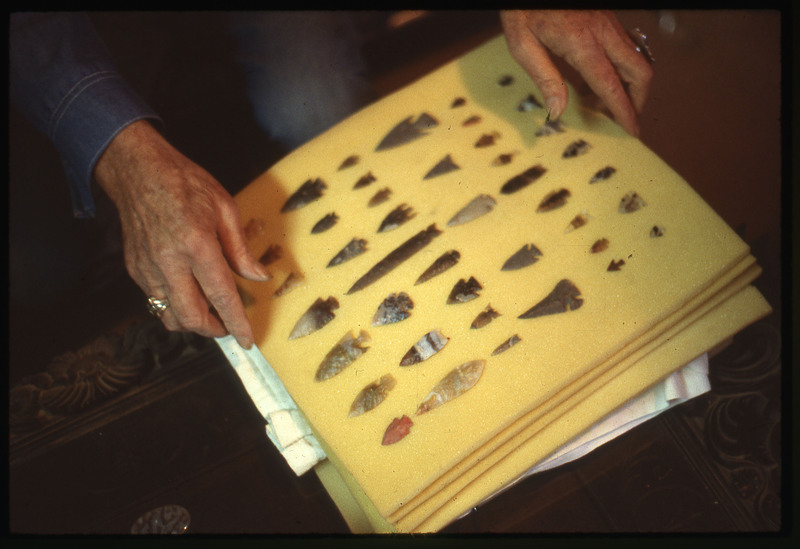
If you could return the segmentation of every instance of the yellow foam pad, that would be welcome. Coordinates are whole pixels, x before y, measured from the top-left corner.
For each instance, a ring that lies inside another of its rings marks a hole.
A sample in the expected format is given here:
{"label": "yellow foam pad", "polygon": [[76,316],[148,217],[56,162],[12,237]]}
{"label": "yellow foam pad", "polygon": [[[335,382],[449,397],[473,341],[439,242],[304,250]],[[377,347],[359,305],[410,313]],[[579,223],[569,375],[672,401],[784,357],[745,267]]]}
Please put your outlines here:
{"label": "yellow foam pad", "polygon": [[[754,264],[754,258],[750,256],[718,281],[676,313],[664,320],[645,337],[617,353],[603,364],[561,391],[542,406],[526,414],[440,477],[415,498],[408,502],[397,512],[388,517],[390,521],[396,522],[428,498],[433,496],[442,497],[441,490],[451,482],[466,482],[464,476],[468,471],[474,478],[475,472],[469,468],[478,465],[482,468],[488,467],[490,454],[496,454],[498,447],[506,445],[509,439],[531,436],[542,425],[541,418],[546,415],[552,416],[552,410],[567,401],[572,402],[583,397],[578,396],[619,374],[651,350],[669,339],[711,308],[742,289],[760,274],[760,268]],[[663,371],[671,372],[686,362],[680,359],[684,354],[675,354],[669,361],[658,364]],[[641,382],[632,385],[631,389],[638,392],[648,387]]]}
{"label": "yellow foam pad", "polygon": [[388,525],[384,519],[374,512],[367,500],[360,502],[353,494],[339,471],[331,460],[323,460],[314,467],[314,471],[333,500],[345,520],[351,532],[355,534],[388,533],[397,532]]}
{"label": "yellow foam pad", "polygon": [[389,532],[436,532],[521,476],[535,464],[635,396],[638,388],[646,384],[654,384],[671,371],[673,363],[702,353],[708,342],[721,342],[772,310],[757,290],[748,286],[721,300],[716,306],[670,337],[666,346],[663,340],[652,350],[618,375],[613,372],[593,382],[569,400],[559,405],[533,427],[537,434],[518,445],[516,440],[508,441],[504,447],[497,450],[497,460],[487,461],[480,474],[464,482],[438,506],[420,519],[418,512],[394,525],[382,518],[346,471],[337,468],[328,460],[315,469],[354,533]]}
{"label": "yellow foam pad", "polygon": [[[526,452],[531,460],[528,467],[567,442],[620,405],[680,367],[698,356],[708,348],[709,339],[717,332],[701,331],[692,326],[706,314],[742,291],[757,273],[746,271],[736,282],[713,297],[662,335],[620,362],[537,418],[512,437],[508,438],[480,460],[472,463],[472,467],[443,487],[402,519],[393,521],[401,531],[411,531],[434,512],[441,516],[440,506],[446,501],[452,506],[456,493],[462,504],[467,497],[460,490],[471,483],[478,482],[487,490],[497,491],[515,478],[495,471],[490,475],[486,473],[492,465],[503,460],[522,444],[529,444],[536,452]],[[584,404],[589,398],[610,382],[620,377],[641,360],[649,365],[646,372],[627,378],[627,385],[618,387],[621,396]],[[764,315],[763,299],[746,308],[735,318],[746,326]],[[556,447],[540,433],[567,412],[570,419],[559,424],[555,431],[549,431],[550,440],[561,441]],[[683,339],[692,338],[682,349],[676,349],[674,338],[691,327],[692,331]],[[664,349],[661,354],[649,355],[659,348]],[[472,500],[473,505],[477,505],[482,499]],[[717,320],[724,326],[728,320]],[[729,337],[729,332],[723,332],[724,338]],[[715,346],[720,341],[711,340]]]}
{"label": "yellow foam pad", "polygon": [[[562,119],[566,131],[541,138],[534,135],[547,116],[543,109],[517,110],[522,99],[539,92],[508,54],[501,36],[395,94],[364,109],[285,158],[235,197],[247,224],[262,227],[251,235],[251,249],[258,257],[272,246],[281,246],[281,257],[269,266],[275,278],[266,284],[240,280],[259,349],[275,370],[338,467],[349,474],[381,517],[389,517],[494,437],[643,338],[748,256],[748,247],[680,177],[647,148],[603,116],[582,107],[575,95]],[[432,387],[451,369],[474,358],[488,361],[477,385],[451,402],[421,416],[412,415]],[[357,279],[404,242],[432,224],[442,233],[388,274],[362,290],[347,294]],[[314,378],[318,365],[344,334],[368,331],[370,349],[336,377],[320,382]],[[584,303],[578,310],[527,320],[517,319],[566,277],[579,288]],[[332,297],[338,301],[335,318],[315,333],[290,341],[291,328],[315,300]],[[364,386],[389,372],[398,383],[379,407],[358,417],[347,417],[353,400]],[[418,119],[425,112],[438,122],[415,140],[394,148],[376,151],[379,141],[401,121]],[[410,317],[395,324],[373,327],[369,324],[379,304],[391,293],[407,292],[415,304]],[[450,340],[441,352],[410,368],[398,366],[401,358],[421,336],[437,328]],[[447,221],[479,194],[490,194],[496,202],[492,211],[465,224],[449,227]],[[289,197],[308,179],[324,181],[324,195],[298,210],[280,212]],[[462,256],[454,267],[422,285],[413,285],[419,275],[441,254],[455,248]],[[478,299],[448,306],[446,300],[456,281],[473,277],[483,286]],[[501,271],[501,266],[521,246],[531,243],[543,253],[535,264],[515,271]],[[389,422],[405,414],[414,418],[410,434],[392,446],[380,445]],[[504,183],[536,164],[547,170],[536,181],[512,194],[501,193]],[[391,232],[377,233],[378,226],[390,211],[405,203],[416,215]],[[368,251],[332,268],[326,265],[354,237],[366,239]],[[562,189],[570,191],[565,205],[551,211],[536,212],[543,198]],[[272,294],[292,271],[303,274],[304,284],[277,298]],[[477,331],[469,325],[488,304],[502,315]],[[621,199],[634,191],[647,205],[632,213],[618,213]],[[429,180],[423,177],[447,155],[460,168]],[[330,211],[340,220],[324,233],[312,234],[310,229]],[[490,357],[492,349],[515,333],[522,341],[501,355]],[[591,145],[585,154],[565,159],[561,154],[579,139]],[[385,186],[393,191],[388,202],[370,208],[368,199]],[[590,184],[592,176],[609,165],[616,170],[608,180]],[[591,246],[602,237],[610,242],[605,252],[591,253]],[[582,227],[567,231],[578,214],[589,221]],[[365,187],[353,188],[365,174],[375,179]],[[342,161],[357,154],[359,161],[341,170]],[[612,260],[625,262],[619,271],[606,270]],[[663,236],[651,237],[652,227],[663,228]],[[481,120],[466,127],[463,122],[476,115]],[[494,145],[476,147],[486,135]],[[512,162],[495,166],[501,155]]]}

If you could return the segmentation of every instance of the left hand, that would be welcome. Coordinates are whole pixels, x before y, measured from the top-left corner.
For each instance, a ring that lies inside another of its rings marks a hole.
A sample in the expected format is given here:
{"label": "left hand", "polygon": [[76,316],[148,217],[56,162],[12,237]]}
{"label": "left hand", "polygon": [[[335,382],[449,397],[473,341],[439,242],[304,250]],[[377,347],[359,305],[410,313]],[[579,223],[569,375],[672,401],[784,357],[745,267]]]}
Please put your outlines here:
{"label": "left hand", "polygon": [[641,113],[646,101],[653,72],[652,68],[642,54],[636,51],[636,46],[613,14],[607,11],[557,10],[533,10],[529,11],[503,11],[500,15],[503,28],[512,56],[532,78],[542,93],[551,119],[559,118],[567,106],[568,94],[564,80],[548,54],[548,50],[562,58],[579,72],[591,89],[602,101],[620,125],[632,135],[637,136],[639,132],[637,113]]}

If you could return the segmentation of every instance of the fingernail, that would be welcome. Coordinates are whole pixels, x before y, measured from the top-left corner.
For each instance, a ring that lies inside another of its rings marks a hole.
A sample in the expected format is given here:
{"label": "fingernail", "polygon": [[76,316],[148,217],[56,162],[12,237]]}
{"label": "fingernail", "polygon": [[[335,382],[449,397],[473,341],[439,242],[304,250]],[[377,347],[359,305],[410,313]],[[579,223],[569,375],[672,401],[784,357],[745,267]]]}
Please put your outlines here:
{"label": "fingernail", "polygon": [[264,282],[268,281],[272,279],[272,276],[270,272],[263,265],[259,264],[257,264],[257,268],[260,279]]}
{"label": "fingernail", "polygon": [[551,98],[546,101],[546,105],[548,112],[547,117],[547,121],[554,120],[558,119],[561,115],[560,106],[560,101],[556,98]]}

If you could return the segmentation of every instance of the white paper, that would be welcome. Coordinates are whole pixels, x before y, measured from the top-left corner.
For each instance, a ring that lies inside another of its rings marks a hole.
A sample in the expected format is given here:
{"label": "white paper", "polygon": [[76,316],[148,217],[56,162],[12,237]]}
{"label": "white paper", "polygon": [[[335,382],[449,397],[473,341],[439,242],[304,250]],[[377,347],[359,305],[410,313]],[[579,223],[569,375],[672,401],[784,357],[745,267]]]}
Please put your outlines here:
{"label": "white paper", "polygon": [[[633,399],[580,435],[551,454],[518,478],[484,500],[481,504],[485,503],[531,475],[549,470],[583,457],[595,449],[650,419],[679,404],[709,391],[711,387],[708,376],[708,354],[703,354],[653,387]],[[458,518],[466,516],[469,511]]]}
{"label": "white paper", "polygon": [[710,384],[708,378],[708,357],[704,354],[672,374],[663,381],[627,403],[587,431],[570,442],[530,469],[524,476],[544,471],[579,458],[595,449],[601,445],[674,406],[710,390]]}

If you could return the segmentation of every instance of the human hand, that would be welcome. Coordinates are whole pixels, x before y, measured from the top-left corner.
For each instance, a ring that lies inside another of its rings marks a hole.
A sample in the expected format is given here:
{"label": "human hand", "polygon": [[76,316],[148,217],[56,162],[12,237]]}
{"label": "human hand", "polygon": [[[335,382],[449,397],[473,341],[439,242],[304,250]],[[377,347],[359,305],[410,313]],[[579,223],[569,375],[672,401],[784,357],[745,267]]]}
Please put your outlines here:
{"label": "human hand", "polygon": [[194,332],[207,337],[221,337],[230,332],[244,348],[251,348],[254,337],[232,275],[231,268],[242,277],[257,281],[266,280],[270,277],[249,251],[241,224],[238,210],[232,198],[214,178],[175,149],[147,121],[137,121],[123,129],[102,154],[95,167],[95,178],[115,203],[120,215],[127,271],[146,295],[169,300],[169,306],[160,316],[168,330]]}
{"label": "human hand", "polygon": [[653,72],[652,68],[642,54],[636,51],[636,46],[614,15],[607,11],[554,10],[556,11],[503,11],[500,15],[503,28],[512,56],[532,78],[542,93],[551,118],[558,119],[567,106],[568,94],[563,78],[549,56],[547,50],[562,58],[580,73],[588,85],[609,110],[619,124],[632,135],[639,135],[637,113],[641,113],[646,101]]}

